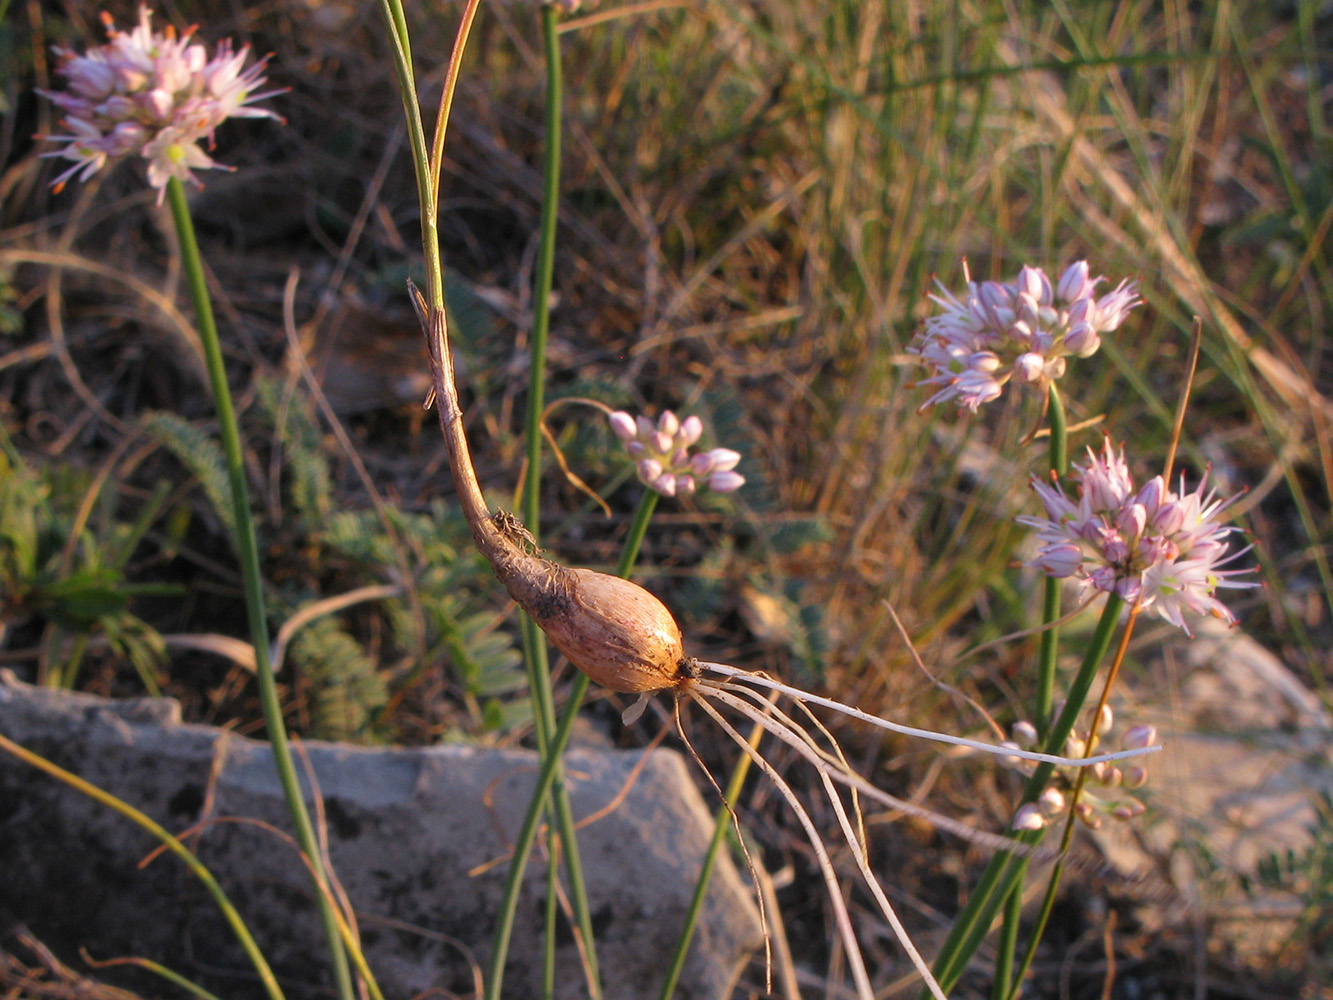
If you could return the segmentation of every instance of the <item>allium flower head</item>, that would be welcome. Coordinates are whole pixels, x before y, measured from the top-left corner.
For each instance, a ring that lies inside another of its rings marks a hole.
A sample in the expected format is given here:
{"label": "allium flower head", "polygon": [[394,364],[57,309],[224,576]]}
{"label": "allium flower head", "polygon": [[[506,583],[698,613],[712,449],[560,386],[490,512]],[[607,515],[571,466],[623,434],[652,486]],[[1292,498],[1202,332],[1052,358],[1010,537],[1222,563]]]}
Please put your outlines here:
{"label": "allium flower head", "polygon": [[1008,381],[1030,384],[1041,390],[1064,373],[1068,355],[1086,357],[1098,351],[1101,334],[1115,330],[1139,301],[1136,283],[1126,280],[1106,295],[1096,297],[1096,287],[1107,279],[1091,277],[1086,260],[1071,264],[1054,284],[1041,269],[1025,266],[1013,282],[973,282],[964,263],[965,292],[960,299],[938,282],[939,293],[929,296],[943,311],[929,318],[909,350],[933,371],[917,384],[939,387],[922,408],[954,398],[974,413],[982,404],[999,397]]}
{"label": "allium flower head", "polygon": [[1194,492],[1186,493],[1182,474],[1179,494],[1168,489],[1160,475],[1136,490],[1122,451],[1118,453],[1108,438],[1100,455],[1088,450],[1089,462],[1074,467],[1074,478],[1079,481],[1077,498],[1069,498],[1061,487],[1034,478],[1032,485],[1046,509],[1047,518],[1020,516],[1018,522],[1034,528],[1043,546],[1031,563],[1051,576],[1076,578],[1086,587],[1115,593],[1188,632],[1186,614],[1210,614],[1232,625],[1237,619],[1214,595],[1218,587],[1243,588],[1258,585],[1234,579],[1249,570],[1223,568],[1249,548],[1228,554],[1227,536],[1240,529],[1220,523],[1222,514],[1239,496],[1221,500],[1207,486],[1206,474]]}
{"label": "allium flower head", "polygon": [[635,460],[638,477],[643,483],[662,495],[671,496],[694,493],[702,484],[717,492],[735,491],[745,482],[744,477],[734,471],[741,457],[737,452],[723,448],[692,454],[690,450],[702,436],[702,423],[696,415],[680,421],[673,412],[663,411],[655,423],[645,416],[634,417],[622,411],[613,412],[609,418],[613,432],[625,445],[630,457]]}
{"label": "allium flower head", "polygon": [[60,122],[70,134],[49,136],[50,140],[67,144],[42,156],[62,158],[74,163],[52,182],[58,192],[72,176],[84,181],[111,162],[135,155],[146,160],[149,184],[159,190],[159,201],[171,176],[201,186],[193,171],[221,167],[198,144],[204,139],[211,148],[216,127],[230,117],[279,118],[274,112],[251,105],[280,91],[254,93],[264,82],[265,58],[244,69],[250,48],[233,51],[230,41],[221,41],[212,60],[203,45],[192,42],[193,28],[179,36],[170,24],[161,32],[152,31],[150,9],[141,6],[138,26],[129,31],[117,31],[108,15],[103,15],[109,42],[84,54],[56,46],[57,72],[66,79],[65,91],[40,91],[65,113]]}

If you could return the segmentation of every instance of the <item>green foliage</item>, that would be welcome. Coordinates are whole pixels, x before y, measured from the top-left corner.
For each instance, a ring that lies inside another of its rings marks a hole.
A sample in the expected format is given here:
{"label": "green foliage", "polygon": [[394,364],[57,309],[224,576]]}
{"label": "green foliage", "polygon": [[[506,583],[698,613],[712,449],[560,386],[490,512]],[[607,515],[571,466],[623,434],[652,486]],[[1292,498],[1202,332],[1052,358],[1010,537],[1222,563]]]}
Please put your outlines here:
{"label": "green foliage", "polygon": [[367,741],[375,736],[373,723],[377,712],[387,702],[387,685],[376,663],[366,653],[361,644],[332,617],[324,617],[307,624],[299,630],[288,649],[287,661],[296,668],[311,691],[311,734],[325,739]]}
{"label": "green foliage", "polygon": [[[23,316],[17,304],[18,292],[12,281],[12,269],[4,266],[0,266],[0,337],[15,336],[24,330]],[[1,105],[4,98],[0,98]]]}
{"label": "green foliage", "polygon": [[[494,589],[490,568],[471,546],[466,525],[460,514],[436,503],[428,516],[389,509],[387,529],[375,511],[345,511],[331,517],[318,534],[319,541],[333,553],[376,573],[396,564],[399,544],[409,553],[412,584],[426,625],[421,645],[425,656],[411,667],[413,674],[443,659],[457,684],[473,725],[481,730],[500,730],[525,723],[531,718],[527,700],[508,697],[525,688],[526,678],[521,656],[510,634],[501,628],[504,619],[489,606]],[[411,603],[404,596],[383,602],[393,635],[401,647],[410,648],[418,627]]]}
{"label": "green foliage", "polygon": [[143,420],[144,429],[170,451],[200,483],[215,514],[221,522],[229,539],[236,537],[236,527],[224,456],[220,445],[215,438],[174,413],[158,411],[147,414]]}
{"label": "green foliage", "polygon": [[285,492],[298,515],[306,522],[316,524],[328,516],[332,505],[332,489],[328,461],[322,449],[321,435],[308,410],[305,398],[290,390],[287,384],[272,378],[263,378],[257,381],[258,400],[263,414],[273,428],[277,441],[284,449],[287,477]]}
{"label": "green foliage", "polygon": [[53,686],[72,686],[91,641],[96,637],[131,663],[148,692],[158,694],[158,672],[166,656],[159,633],[129,611],[134,596],[179,594],[177,586],[133,583],[126,578],[125,568],[147,529],[161,511],[168,490],[164,483],[144,504],[135,523],[97,518],[96,531],[81,514],[79,502],[90,487],[67,473],[46,477],[7,450],[0,452],[0,634],[29,620],[42,623],[43,662],[49,665],[44,681]]}

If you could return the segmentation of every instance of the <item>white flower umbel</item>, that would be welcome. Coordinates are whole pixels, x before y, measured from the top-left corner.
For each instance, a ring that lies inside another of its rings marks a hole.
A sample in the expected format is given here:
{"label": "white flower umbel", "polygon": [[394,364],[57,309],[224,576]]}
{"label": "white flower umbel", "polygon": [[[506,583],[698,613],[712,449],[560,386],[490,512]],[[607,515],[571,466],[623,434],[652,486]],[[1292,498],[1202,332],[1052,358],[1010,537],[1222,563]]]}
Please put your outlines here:
{"label": "white flower umbel", "polygon": [[251,105],[281,91],[256,92],[264,83],[265,58],[244,69],[249,53],[248,45],[234,52],[230,40],[222,40],[211,60],[203,45],[192,42],[193,27],[180,36],[170,24],[161,32],[152,31],[150,9],[140,6],[138,26],[129,31],[116,30],[109,15],[102,14],[109,41],[84,53],[55,46],[56,72],[66,79],[66,90],[38,91],[65,112],[60,122],[69,134],[48,136],[49,141],[65,143],[64,148],[41,154],[73,162],[52,183],[57,192],[73,177],[86,181],[104,167],[124,158],[138,157],[146,161],[148,180],[161,201],[168,180],[173,177],[202,186],[193,171],[205,169],[229,169],[217,163],[199,146],[202,140],[212,147],[216,128],[230,117],[279,118],[274,112]]}
{"label": "white flower umbel", "polygon": [[908,350],[932,371],[917,384],[938,387],[921,408],[952,399],[974,412],[983,404],[999,397],[1010,381],[1043,390],[1065,372],[1067,356],[1087,357],[1099,350],[1101,334],[1116,330],[1139,300],[1136,283],[1125,279],[1112,291],[1099,297],[1094,293],[1104,277],[1091,278],[1087,261],[1079,261],[1068,267],[1054,285],[1041,269],[1025,266],[1013,282],[973,282],[963,261],[966,290],[960,299],[937,281],[940,293],[929,296],[943,311],[931,317]]}
{"label": "white flower umbel", "polygon": [[1043,546],[1031,563],[1052,577],[1077,579],[1084,588],[1117,593],[1128,603],[1154,613],[1189,634],[1186,615],[1211,615],[1231,625],[1237,620],[1231,611],[1214,596],[1218,588],[1251,588],[1258,583],[1234,579],[1251,570],[1223,568],[1248,551],[1248,547],[1228,553],[1228,536],[1240,529],[1223,523],[1223,514],[1241,495],[1220,500],[1208,486],[1206,474],[1193,492],[1186,492],[1182,473],[1179,492],[1169,490],[1162,476],[1155,476],[1137,491],[1123,453],[1107,439],[1100,455],[1088,449],[1088,462],[1075,466],[1072,477],[1078,484],[1076,497],[1070,498],[1061,486],[1034,478],[1031,484],[1046,509],[1047,517],[1020,516],[1015,520],[1034,529]]}
{"label": "white flower umbel", "polygon": [[623,411],[611,412],[609,419],[613,432],[624,443],[629,456],[635,460],[638,479],[662,496],[689,495],[704,486],[716,492],[731,492],[745,483],[744,477],[734,471],[741,458],[740,454],[724,447],[691,454],[703,431],[703,424],[697,416],[689,416],[681,422],[671,410],[662,412],[655,423],[645,416],[634,417]]}

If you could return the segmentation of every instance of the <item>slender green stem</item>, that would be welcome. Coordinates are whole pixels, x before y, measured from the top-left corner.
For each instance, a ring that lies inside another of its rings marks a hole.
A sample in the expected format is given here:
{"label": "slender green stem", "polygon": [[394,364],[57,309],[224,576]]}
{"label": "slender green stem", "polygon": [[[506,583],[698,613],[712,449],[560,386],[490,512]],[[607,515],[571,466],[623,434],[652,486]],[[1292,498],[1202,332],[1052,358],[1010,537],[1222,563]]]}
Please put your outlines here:
{"label": "slender green stem", "polygon": [[545,909],[544,957],[542,975],[542,1000],[550,1000],[554,997],[556,978],[556,952],[557,948],[556,931],[559,912],[557,894],[554,889],[558,883],[558,853],[552,850],[548,859],[547,874],[548,890]]}
{"label": "slender green stem", "polygon": [[155,837],[197,877],[211,896],[257,972],[270,1000],[283,1000],[283,993],[267,962],[240,915],[212,874],[185,845],[149,816],[108,792],[0,735],[0,749],[53,777],[132,821]]}
{"label": "slender green stem", "polygon": [[164,979],[185,992],[202,1000],[222,1000],[219,997],[166,966],[146,958],[135,958],[122,961],[98,962],[94,967],[103,967],[111,965],[133,965],[144,969]]}
{"label": "slender green stem", "polygon": [[581,672],[576,678],[569,698],[542,763],[537,782],[515,841],[512,860],[507,875],[485,982],[485,1000],[500,1000],[503,975],[522,879],[534,844],[539,822],[548,796],[555,782],[559,763],[572,732],[574,722],[589,684],[589,678]]}
{"label": "slender green stem", "polygon": [[[992,858],[955,923],[933,967],[938,984],[947,992],[954,986],[986,934],[997,912],[1024,873],[1026,860],[1003,851]],[[1103,612],[1080,667],[1069,690],[1064,708],[1050,730],[1044,748],[1045,752],[1057,754],[1072,730],[1111,642],[1123,603],[1117,594],[1108,594]],[[1050,780],[1055,765],[1043,762],[1038,764],[1025,786],[1022,803],[1035,801]],[[1020,844],[1035,845],[1042,839],[1043,831],[1021,831],[1014,839]]]}
{"label": "slender green stem", "polygon": [[[1015,996],[1030,965],[1053,908],[1059,884],[1065,867],[1064,860],[1073,836],[1079,801],[1089,774],[1088,769],[1082,768],[1078,772],[1073,789],[1068,798],[1068,808],[1059,849],[1059,859],[1053,867],[1049,877],[1041,908],[1033,929],[1014,987]],[[1091,755],[1096,745],[1097,726],[1122,666],[1141,608],[1136,601],[1130,608],[1112,663],[1102,687],[1102,693],[1094,709],[1084,756]]]}
{"label": "slender green stem", "polygon": [[[553,283],[561,168],[563,87],[559,35],[559,12],[555,5],[547,4],[540,11],[547,78],[543,190],[534,293],[533,326],[531,332],[528,394],[525,425],[526,471],[520,505],[520,517],[534,538],[540,538],[540,494],[543,441],[541,425],[545,401],[545,371],[550,322],[549,300]],[[590,993],[594,999],[601,996],[594,935],[573,814],[561,771],[557,771],[552,806],[554,825],[559,831],[569,882],[570,898],[575,920],[583,937]],[[549,753],[550,733],[556,726],[546,638],[533,621],[524,614],[522,623],[531,691],[535,702],[539,753]],[[555,897],[555,880],[548,883],[548,897]],[[548,939],[553,941],[554,925],[547,925]]]}
{"label": "slender green stem", "polygon": [[[1061,610],[1062,580],[1054,577],[1045,577],[1041,621],[1042,627],[1038,655],[1038,673],[1032,720],[1042,740],[1047,736],[1051,722],[1058,659],[1059,629],[1055,623],[1059,620]],[[1015,881],[1015,886],[1004,908],[1003,928],[998,944],[996,970],[991,993],[994,1000],[1003,1000],[1009,992],[1022,912],[1021,897],[1027,866],[1024,860]],[[1051,476],[1057,481],[1067,475],[1068,467],[1067,427],[1063,404],[1057,388],[1053,383],[1049,389],[1047,410],[1050,432],[1048,457]]]}
{"label": "slender green stem", "polygon": [[177,177],[168,180],[167,194],[179,240],[183,265],[195,309],[218,418],[232,502],[236,536],[234,540],[242,572],[247,616],[256,665],[256,680],[275,764],[300,848],[310,858],[316,881],[316,899],[320,908],[338,995],[344,1000],[355,1000],[352,978],[335,915],[323,889],[326,880],[319,843],[315,835],[287,739],[277,689],[269,657],[269,634],[257,545],[245,472],[241,440],[202,262],[183,186]]}
{"label": "slender green stem", "polygon": [[[443,285],[436,210],[444,138],[453,92],[460,72],[462,51],[478,6],[477,0],[468,0],[450,62],[435,133],[433,157],[426,141],[411,62],[411,47],[401,0],[380,0],[392,46],[407,122],[420,200],[423,249],[427,275],[427,296],[432,309],[443,311]],[[530,462],[522,514],[534,535],[539,527],[536,503],[540,462],[540,425],[546,332],[549,320],[543,307],[549,300],[550,274],[553,268],[555,198],[550,197],[543,211],[543,244],[547,250],[539,266],[539,285],[545,284],[538,301],[539,336],[534,335],[534,359],[531,375],[528,433],[529,455],[535,443],[537,459]],[[529,669],[539,752],[558,763],[559,748],[554,750],[549,737],[555,726],[545,640],[526,615],[521,621],[525,659]],[[564,841],[575,917],[586,940],[592,997],[600,997],[590,913],[574,835],[573,816],[563,786],[559,784],[555,802],[556,824]],[[499,922],[494,952],[501,970],[512,927],[512,911],[526,858],[517,856],[507,884],[504,908],[510,914]],[[559,58],[547,62],[554,66],[556,85],[547,102],[555,121],[554,152],[548,151],[548,161],[558,171]],[[535,793],[538,807],[544,804],[551,786],[548,782]],[[586,689],[586,679],[580,676],[573,687],[580,701]],[[558,190],[558,172],[548,181],[548,190]],[[552,21],[548,31],[548,50],[555,33]],[[533,842],[529,839],[523,852],[530,851]],[[494,987],[498,991],[498,975]]]}
{"label": "slender green stem", "polygon": [[991,997],[995,1000],[1004,1000],[1008,995],[1013,977],[1014,959],[1016,955],[1022,908],[1022,890],[1023,880],[1021,876],[1013,890],[1008,895],[1004,903],[1004,915],[997,950],[995,970],[991,986]]}
{"label": "slender green stem", "polygon": [[659,495],[653,489],[645,489],[623,545],[621,555],[616,571],[617,576],[628,578],[637,559],[648,527],[657,505]]}
{"label": "slender green stem", "polygon": [[527,529],[536,536],[539,529],[540,472],[542,457],[541,423],[544,407],[544,376],[550,321],[549,304],[553,281],[560,182],[562,133],[562,78],[558,28],[558,11],[554,4],[544,4],[540,11],[547,76],[543,191],[533,304],[533,322],[530,347],[530,378],[525,425],[527,466],[520,515]]}
{"label": "slender green stem", "polygon": [[1049,461],[1050,469],[1062,478],[1068,474],[1068,438],[1066,416],[1061,397],[1055,384],[1053,382],[1049,388],[1047,417],[1050,425]]}
{"label": "slender green stem", "polygon": [[[1033,722],[1042,738],[1047,734],[1052,709],[1058,653],[1059,628],[1053,623],[1059,620],[1061,608],[1061,579],[1047,576],[1045,583],[1042,616],[1043,630],[1041,635],[1038,659],[1038,681]],[[1049,392],[1048,414],[1050,429],[1049,464],[1053,476],[1063,479],[1068,473],[1067,430],[1063,403],[1053,383]]]}
{"label": "slender green stem", "polygon": [[[1023,981],[1034,957],[1053,908],[1061,878],[1065,867],[1064,852],[1068,845],[1068,835],[1062,843],[1060,857],[1053,866],[1038,915],[1030,935],[1028,945],[1017,972],[1003,993],[994,994],[1004,1000],[1016,1000],[1021,990]],[[1014,950],[1011,946],[1010,952],[1011,956]]]}
{"label": "slender green stem", "polygon": [[444,304],[441,255],[439,246],[435,190],[433,186],[433,174],[416,87],[407,23],[401,0],[381,0],[381,7],[393,46],[394,64],[399,80],[400,92],[408,127],[407,131],[418,189],[428,301],[433,308],[442,309]]}
{"label": "slender green stem", "polygon": [[[503,975],[522,880],[535,839],[545,800],[555,783],[560,759],[567,745],[572,728],[590,683],[588,676],[580,672],[575,679],[567,702],[545,757],[528,808],[516,838],[512,861],[508,871],[497,921],[493,947],[485,981],[485,1000],[500,1000]],[[657,493],[647,490],[626,540],[617,572],[621,576],[627,576],[637,557],[640,546],[657,501]]]}

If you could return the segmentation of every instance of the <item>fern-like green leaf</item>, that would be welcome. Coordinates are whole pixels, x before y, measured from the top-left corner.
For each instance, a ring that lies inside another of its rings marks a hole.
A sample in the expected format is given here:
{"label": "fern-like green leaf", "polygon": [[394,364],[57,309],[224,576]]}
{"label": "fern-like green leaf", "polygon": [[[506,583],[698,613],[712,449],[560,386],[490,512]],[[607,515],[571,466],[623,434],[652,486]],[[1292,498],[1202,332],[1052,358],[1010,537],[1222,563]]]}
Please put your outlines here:
{"label": "fern-like green leaf", "polygon": [[311,621],[297,633],[288,649],[287,661],[307,682],[311,699],[312,735],[324,739],[365,741],[373,737],[372,724],[376,710],[387,701],[387,687],[374,662],[355,639],[345,631],[334,616]]}
{"label": "fern-like green leaf", "polygon": [[212,436],[173,413],[155,410],[144,417],[144,429],[171,452],[200,483],[216,515],[223,524],[229,539],[236,538],[236,526],[224,455],[220,445]]}

